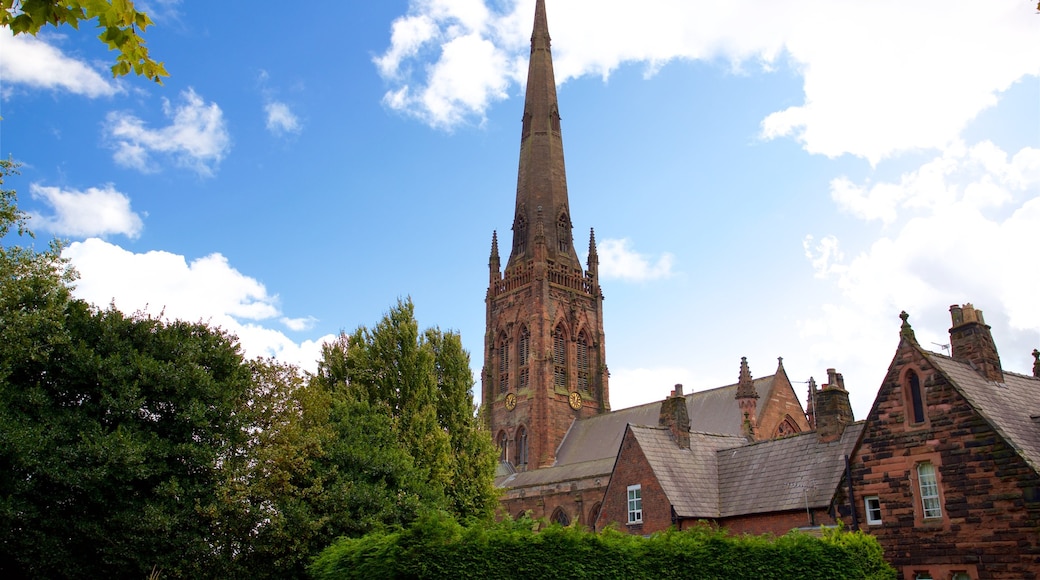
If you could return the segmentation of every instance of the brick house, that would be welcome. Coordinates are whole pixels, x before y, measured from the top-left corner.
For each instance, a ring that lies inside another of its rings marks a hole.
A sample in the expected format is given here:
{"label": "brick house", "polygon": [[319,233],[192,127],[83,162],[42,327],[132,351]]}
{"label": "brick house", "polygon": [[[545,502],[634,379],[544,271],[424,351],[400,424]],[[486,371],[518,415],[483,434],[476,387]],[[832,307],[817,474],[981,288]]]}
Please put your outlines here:
{"label": "brick house", "polygon": [[560,122],[544,0],[537,0],[522,127],[516,199],[509,256],[503,270],[496,231],[491,238],[481,408],[500,453],[496,484],[501,490],[502,514],[528,513],[537,518],[600,529],[610,524],[639,535],[706,520],[740,533],[784,533],[793,528],[843,523],[876,534],[891,561],[906,579],[1039,578],[1040,555],[1040,351],[1032,377],[1003,371],[989,328],[972,305],[952,307],[951,357],[923,350],[904,316],[897,350],[868,417],[855,423],[842,375],[828,368],[828,382],[819,389],[811,379],[804,411],[780,361],[774,375],[753,379],[746,359],[742,359],[736,384],[685,394],[679,385],[665,401],[614,411],[610,407],[601,291],[594,234],[590,234],[587,266],[583,269],[573,243]]}
{"label": "brick house", "polygon": [[835,383],[815,392],[815,398],[844,400],[844,405],[827,404],[827,412],[817,415],[817,429],[750,443],[747,437],[698,431],[685,413],[681,386],[662,404],[658,426],[627,425],[605,493],[596,528],[614,526],[630,533],[649,534],[674,526],[681,530],[703,520],[726,528],[734,533],[783,534],[793,529],[835,524],[848,511],[843,483],[847,460],[863,428],[863,422],[853,423],[846,390]]}
{"label": "brick house", "polygon": [[1003,371],[993,337],[980,312],[969,305],[951,307],[951,357],[927,351],[918,344],[904,312],[899,346],[865,423],[860,443],[852,455],[852,476],[857,524],[879,538],[888,560],[900,570],[904,579],[1040,578],[1040,361],[1034,367],[1033,377]]}

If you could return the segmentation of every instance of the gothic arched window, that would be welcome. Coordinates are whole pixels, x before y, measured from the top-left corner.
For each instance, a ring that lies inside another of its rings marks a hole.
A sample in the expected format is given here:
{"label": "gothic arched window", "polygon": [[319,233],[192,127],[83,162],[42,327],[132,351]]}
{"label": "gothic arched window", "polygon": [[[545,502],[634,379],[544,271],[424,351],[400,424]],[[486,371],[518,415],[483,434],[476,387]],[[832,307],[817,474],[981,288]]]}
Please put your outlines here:
{"label": "gothic arched window", "polygon": [[519,381],[518,388],[522,389],[529,386],[529,370],[528,366],[530,351],[530,332],[526,326],[521,328],[518,344],[519,370]]}
{"label": "gothic arched window", "polygon": [[578,386],[579,390],[590,391],[590,373],[589,350],[589,338],[583,330],[579,335],[576,345],[576,358]]}
{"label": "gothic arched window", "polygon": [[515,440],[516,458],[516,466],[526,466],[528,459],[528,439],[526,429],[522,426],[520,426],[517,431]]}
{"label": "gothic arched window", "polygon": [[499,461],[507,461],[507,442],[508,440],[505,431],[500,431],[498,436],[496,439],[496,444],[498,448],[499,452]]}
{"label": "gothic arched window", "polygon": [[571,225],[566,213],[562,213],[559,218],[557,224],[557,230],[558,250],[562,253],[567,253],[571,245]]}
{"label": "gothic arched window", "polygon": [[525,216],[520,212],[515,222],[514,228],[514,247],[517,255],[522,255],[526,253],[527,233],[527,221]]}
{"label": "gothic arched window", "polygon": [[554,386],[566,388],[567,384],[566,345],[566,334],[562,324],[556,327],[553,334],[553,353],[554,379]]}
{"label": "gothic arched window", "polygon": [[503,332],[499,340],[498,353],[498,366],[499,392],[503,393],[507,392],[509,385],[509,360],[508,341],[506,336]]}
{"label": "gothic arched window", "polygon": [[924,400],[923,393],[919,378],[915,372],[911,370],[907,374],[905,383],[907,390],[907,402],[911,414],[909,415],[910,423],[916,425],[924,423],[926,419]]}
{"label": "gothic arched window", "polygon": [[551,518],[551,523],[558,524],[562,526],[568,526],[570,523],[570,519],[567,515],[561,508],[557,508],[554,512]]}

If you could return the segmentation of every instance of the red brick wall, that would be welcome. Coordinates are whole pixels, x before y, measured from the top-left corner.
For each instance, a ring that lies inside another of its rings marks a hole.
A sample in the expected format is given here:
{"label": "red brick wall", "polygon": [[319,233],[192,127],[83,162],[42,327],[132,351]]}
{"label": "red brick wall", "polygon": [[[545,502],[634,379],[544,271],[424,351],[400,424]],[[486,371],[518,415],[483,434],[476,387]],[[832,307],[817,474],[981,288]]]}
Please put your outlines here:
{"label": "red brick wall", "polygon": [[507,490],[500,499],[500,517],[507,514],[514,519],[526,512],[533,518],[549,521],[558,508],[567,515],[569,522],[591,528],[595,517],[602,500],[608,475],[601,478],[593,478],[525,488],[514,488]]}
{"label": "red brick wall", "polygon": [[[889,561],[910,577],[918,571],[930,571],[936,579],[938,572],[977,569],[977,578],[1008,579],[1040,579],[1040,478],[945,379],[917,349],[904,340],[898,351],[869,416],[860,446],[851,460],[858,519],[862,528],[878,537]],[[937,467],[943,518],[927,520],[923,517],[915,465],[926,460]],[[904,390],[907,370],[913,369],[919,376],[928,415],[926,422],[919,426],[907,425],[908,407]],[[864,497],[877,495],[882,509],[882,525],[867,526],[864,510]]]}
{"label": "red brick wall", "polygon": [[[812,509],[812,522],[808,513],[804,510],[759,514],[719,519],[716,523],[732,534],[745,534],[758,535],[765,534],[782,535],[796,528],[817,527],[824,525],[833,525],[837,522],[824,510]],[[683,522],[682,529],[692,526],[692,522]]]}
{"label": "red brick wall", "polygon": [[[605,491],[600,514],[595,526],[598,531],[610,525],[615,525],[617,529],[630,533],[644,535],[667,529],[672,525],[671,505],[648,463],[645,456],[630,431],[626,431],[614,472]],[[628,524],[628,485],[641,484],[643,518],[641,524]]]}
{"label": "red brick wall", "polygon": [[769,397],[758,401],[759,408],[765,407],[762,411],[758,426],[758,439],[769,439],[773,437],[779,425],[789,416],[801,432],[810,430],[800,402],[785,372],[780,368],[775,376],[772,390]]}

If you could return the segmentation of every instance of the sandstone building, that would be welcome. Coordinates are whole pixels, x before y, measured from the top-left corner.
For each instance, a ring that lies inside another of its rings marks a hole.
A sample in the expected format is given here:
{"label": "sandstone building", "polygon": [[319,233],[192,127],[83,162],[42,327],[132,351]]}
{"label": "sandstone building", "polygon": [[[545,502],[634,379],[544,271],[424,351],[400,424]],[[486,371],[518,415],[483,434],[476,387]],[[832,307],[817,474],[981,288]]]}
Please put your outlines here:
{"label": "sandstone building", "polygon": [[664,401],[616,411],[610,408],[601,292],[594,233],[590,232],[588,260],[583,269],[574,248],[559,113],[544,0],[537,0],[522,126],[517,190],[509,255],[503,271],[497,233],[492,234],[482,388],[483,406],[500,458],[496,483],[502,490],[502,511],[599,529],[610,525],[638,535],[708,521],[738,533],[784,533],[792,529],[841,524],[875,534],[905,579],[1039,578],[1040,562],[1040,351],[1032,377],[1003,371],[989,328],[971,305],[952,307],[951,357],[925,351],[916,343],[905,314],[895,357],[868,417],[855,422],[843,375],[829,368],[824,386],[811,381],[804,410],[779,359],[775,373],[754,379],[747,359],[735,364],[737,383],[687,394],[679,384]]}

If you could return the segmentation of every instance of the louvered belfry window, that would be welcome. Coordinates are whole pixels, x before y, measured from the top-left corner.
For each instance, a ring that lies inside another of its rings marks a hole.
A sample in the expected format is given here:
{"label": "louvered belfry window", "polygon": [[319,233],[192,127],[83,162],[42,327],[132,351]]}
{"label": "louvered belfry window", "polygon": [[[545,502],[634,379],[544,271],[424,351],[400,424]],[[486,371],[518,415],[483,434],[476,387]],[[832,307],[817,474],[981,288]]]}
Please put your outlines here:
{"label": "louvered belfry window", "polygon": [[557,326],[553,336],[553,352],[554,374],[554,386],[566,388],[567,384],[566,351],[565,348],[566,342],[564,330],[562,326]]}
{"label": "louvered belfry window", "polygon": [[576,359],[577,365],[578,387],[580,390],[589,391],[589,358],[588,337],[583,331],[578,337]]}
{"label": "louvered belfry window", "polygon": [[498,371],[499,375],[499,389],[500,393],[505,393],[508,389],[509,386],[508,343],[503,336],[499,349],[499,367]]}
{"label": "louvered belfry window", "polygon": [[521,329],[518,347],[519,363],[519,383],[518,388],[522,389],[529,386],[529,373],[528,364],[530,352],[530,333],[526,326]]}

